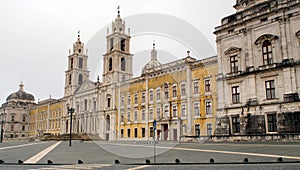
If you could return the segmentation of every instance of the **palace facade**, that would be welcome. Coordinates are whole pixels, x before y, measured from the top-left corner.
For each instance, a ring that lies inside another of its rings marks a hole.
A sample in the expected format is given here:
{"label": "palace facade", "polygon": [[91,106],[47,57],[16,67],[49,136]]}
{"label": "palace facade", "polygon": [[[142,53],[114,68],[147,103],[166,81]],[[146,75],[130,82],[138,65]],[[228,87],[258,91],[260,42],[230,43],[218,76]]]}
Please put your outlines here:
{"label": "palace facade", "polygon": [[[19,91],[8,96],[7,101],[0,107],[1,119],[1,124],[4,128],[4,138],[14,138],[47,134],[58,135],[69,134],[72,125],[72,133],[97,135],[104,140],[147,140],[155,138],[157,140],[171,140],[192,139],[213,136],[213,139],[224,139],[248,140],[254,138],[272,137],[264,139],[300,138],[300,102],[299,98],[300,88],[300,4],[298,0],[236,0],[235,13],[222,19],[221,25],[215,28],[216,40],[218,55],[198,60],[192,57],[189,52],[181,59],[164,64],[160,63],[155,43],[150,54],[151,60],[143,67],[141,76],[133,77],[133,55],[130,51],[130,44],[131,36],[118,12],[117,18],[113,22],[106,38],[107,49],[103,57],[103,66],[102,83],[99,77],[95,83],[89,79],[88,60],[87,52],[79,34],[67,58],[68,64],[65,76],[64,96],[60,99],[48,99],[35,104],[33,95],[26,93],[21,82]],[[69,107],[74,109],[72,120],[70,120]]]}
{"label": "palace facade", "polygon": [[244,135],[261,135],[299,133],[300,129],[300,102],[299,98],[300,86],[300,47],[300,5],[299,1],[291,0],[237,0],[235,5],[236,13],[222,19],[221,25],[215,28],[215,32],[218,52],[219,70],[217,81],[218,83],[218,121],[216,134],[219,135],[239,136]]}
{"label": "palace facade", "polygon": [[[68,69],[65,73],[65,78],[64,115],[62,119],[63,123],[61,133],[69,133],[70,117],[67,113],[67,108],[72,106],[75,110],[72,128],[74,133],[83,133],[99,135],[101,139],[110,140],[152,139],[155,132],[157,140],[179,140],[180,136],[212,136],[215,129],[215,124],[217,101],[216,85],[215,76],[217,73],[217,57],[213,57],[201,60],[197,60],[189,56],[179,60],[170,63],[162,64],[158,61],[156,48],[154,43],[151,53],[151,60],[144,67],[141,76],[133,77],[133,56],[130,52],[130,37],[129,33],[125,31],[125,23],[118,12],[118,16],[112,24],[112,33],[106,36],[107,48],[106,54],[103,55],[103,71],[102,78],[103,82],[91,82],[89,79],[89,73],[87,65],[88,56],[87,56],[79,35],[68,58]],[[155,119],[157,121],[157,125],[156,129],[152,126]]]}

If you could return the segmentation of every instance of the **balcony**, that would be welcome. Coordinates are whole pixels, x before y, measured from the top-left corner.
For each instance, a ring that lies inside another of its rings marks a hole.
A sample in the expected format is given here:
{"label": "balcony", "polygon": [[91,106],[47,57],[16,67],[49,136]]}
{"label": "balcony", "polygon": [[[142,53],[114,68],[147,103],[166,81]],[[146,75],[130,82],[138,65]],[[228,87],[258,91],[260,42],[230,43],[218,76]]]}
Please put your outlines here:
{"label": "balcony", "polygon": [[284,94],[284,102],[296,102],[300,101],[299,98],[299,97],[298,93],[291,93],[287,94]]}
{"label": "balcony", "polygon": [[262,71],[263,70],[273,69],[276,68],[277,64],[275,63],[272,64],[259,66],[258,69],[258,70]]}
{"label": "balcony", "polygon": [[257,98],[249,98],[248,100],[247,98],[246,105],[249,106],[254,106],[258,105],[258,101]]}
{"label": "balcony", "polygon": [[235,77],[241,75],[242,72],[241,71],[237,71],[235,72],[227,73],[226,76],[226,78],[230,78]]}

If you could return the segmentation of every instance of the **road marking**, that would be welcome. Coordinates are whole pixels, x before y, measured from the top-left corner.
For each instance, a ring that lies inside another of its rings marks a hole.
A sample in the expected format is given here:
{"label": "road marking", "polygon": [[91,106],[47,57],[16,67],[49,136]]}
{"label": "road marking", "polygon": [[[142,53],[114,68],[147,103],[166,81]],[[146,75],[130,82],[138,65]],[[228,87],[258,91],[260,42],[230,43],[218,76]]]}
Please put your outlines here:
{"label": "road marking", "polygon": [[84,165],[80,164],[82,165],[76,164],[78,165],[54,165],[49,167],[45,167],[33,169],[29,169],[32,170],[58,170],[56,169],[63,170],[79,169],[83,170],[84,169],[98,169],[103,168],[108,169],[104,167],[108,167],[113,165],[111,164],[92,164]]}
{"label": "road marking", "polygon": [[[288,159],[293,159],[300,160],[300,157],[296,156],[279,155],[267,154],[256,153],[242,152],[229,151],[215,150],[200,149],[184,148],[177,148],[171,147],[157,146],[156,144],[156,148],[167,149],[181,150],[192,151],[202,152],[215,153],[227,154],[242,155],[254,156],[267,157],[277,158],[280,157]],[[115,145],[125,146],[142,147],[154,147],[152,146],[141,145],[125,144],[119,144],[113,143],[115,144],[110,143],[106,143],[106,144]]]}
{"label": "road marking", "polygon": [[20,145],[12,146],[4,147],[0,148],[0,150],[10,149],[15,148],[21,147],[34,145],[39,144],[48,143],[46,142],[41,142],[37,143],[33,143]]}
{"label": "road marking", "polygon": [[148,167],[150,167],[150,165],[142,165],[144,166],[140,166],[132,168],[126,169],[129,170],[137,170],[142,169]]}
{"label": "road marking", "polygon": [[43,150],[37,154],[25,161],[24,163],[36,163],[41,159],[52,150],[62,142],[60,141],[58,142],[57,142],[49,147]]}
{"label": "road marking", "polygon": [[300,157],[292,156],[279,155],[267,154],[254,153],[242,152],[227,151],[215,150],[209,150],[199,149],[183,148],[175,148],[173,149],[180,150],[185,150],[194,151],[203,152],[218,153],[229,154],[242,155],[253,156],[270,157],[276,158],[280,157],[288,159],[295,159],[300,160]]}

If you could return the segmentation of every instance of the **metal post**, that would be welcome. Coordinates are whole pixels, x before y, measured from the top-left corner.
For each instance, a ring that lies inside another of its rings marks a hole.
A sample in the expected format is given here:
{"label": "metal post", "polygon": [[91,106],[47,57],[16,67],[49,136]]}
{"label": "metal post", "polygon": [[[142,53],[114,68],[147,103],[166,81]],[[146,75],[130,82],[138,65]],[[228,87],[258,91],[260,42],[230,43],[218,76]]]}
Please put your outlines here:
{"label": "metal post", "polygon": [[155,133],[155,129],[154,131],[154,163],[156,163],[156,150],[155,146],[156,146]]}
{"label": "metal post", "polygon": [[68,113],[70,113],[70,132],[69,145],[71,148],[72,134],[72,115],[74,111],[74,109],[72,108],[68,108]]}
{"label": "metal post", "polygon": [[156,145],[155,135],[156,131],[156,120],[154,120],[153,123],[153,127],[154,135],[153,133],[154,143],[154,163],[156,163],[156,147],[155,149]]}
{"label": "metal post", "polygon": [[1,133],[0,136],[1,134],[0,138],[1,137],[0,143],[4,142],[3,141],[4,133],[4,128],[3,130],[4,126],[4,120],[5,112],[5,108],[3,113],[1,113]]}
{"label": "metal post", "polygon": [[2,119],[1,124],[1,138],[0,143],[2,143],[3,139],[3,125],[4,121]]}

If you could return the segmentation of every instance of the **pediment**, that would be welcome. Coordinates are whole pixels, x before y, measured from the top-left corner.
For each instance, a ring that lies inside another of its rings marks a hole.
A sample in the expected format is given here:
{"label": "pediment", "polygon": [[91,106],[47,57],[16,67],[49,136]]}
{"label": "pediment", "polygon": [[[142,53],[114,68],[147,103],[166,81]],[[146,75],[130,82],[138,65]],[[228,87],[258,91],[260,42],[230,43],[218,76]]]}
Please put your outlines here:
{"label": "pediment", "polygon": [[268,40],[275,40],[279,38],[278,36],[270,34],[264,34],[262,35],[256,39],[255,44],[257,44],[255,45],[262,44],[263,41]]}
{"label": "pediment", "polygon": [[95,85],[92,81],[88,80],[86,81],[85,81],[76,89],[75,94],[76,94],[87,91],[91,90],[95,88]]}
{"label": "pediment", "polygon": [[237,53],[241,51],[241,48],[235,47],[231,47],[229,48],[226,50],[225,50],[224,54],[226,55],[234,53]]}

